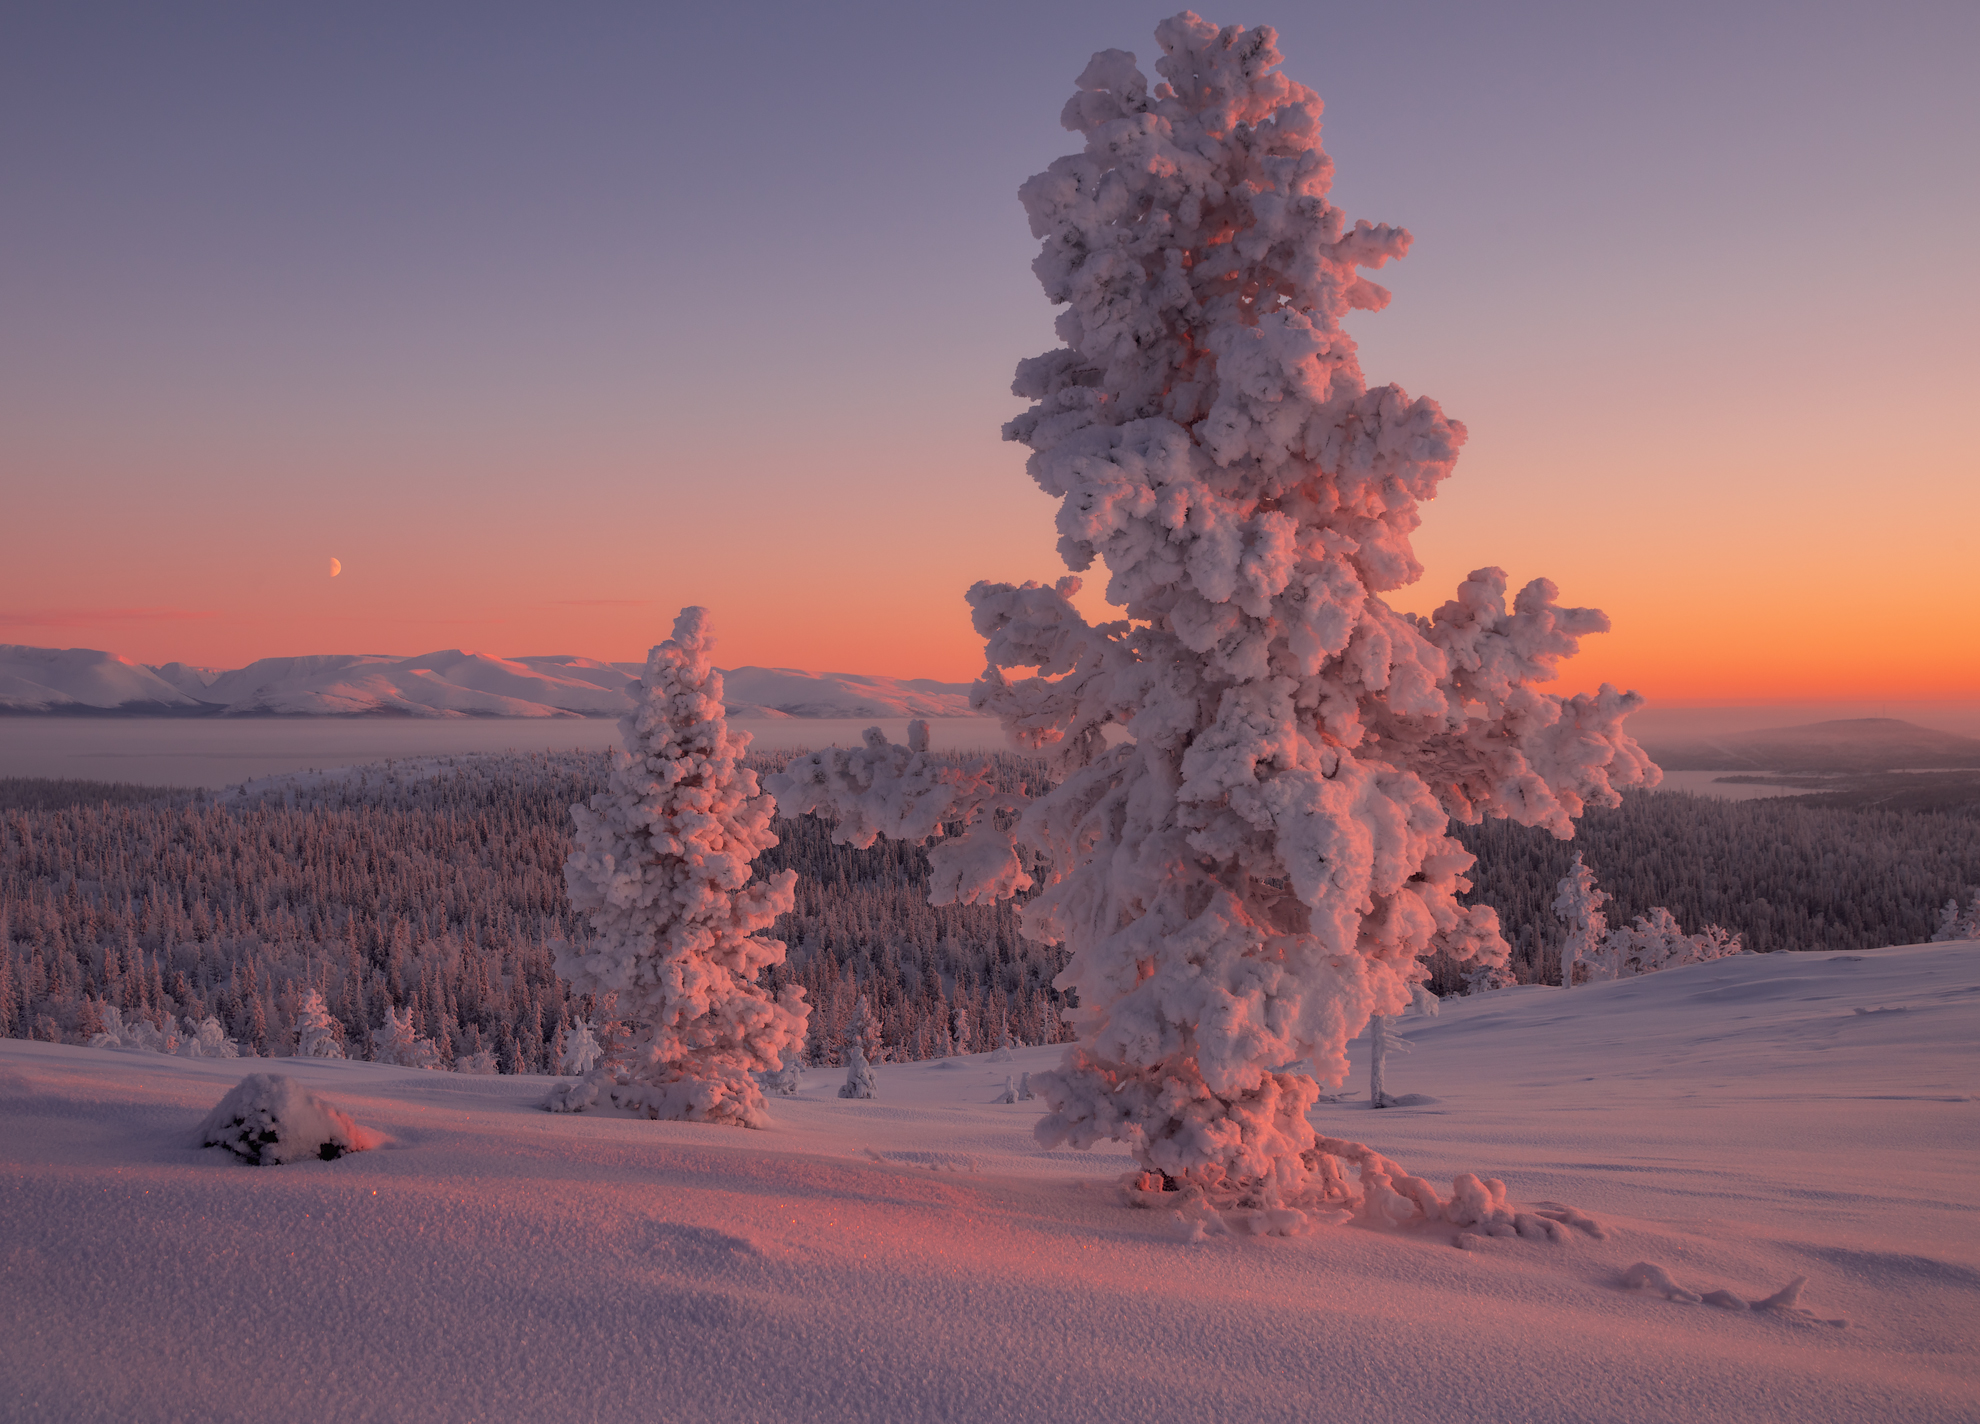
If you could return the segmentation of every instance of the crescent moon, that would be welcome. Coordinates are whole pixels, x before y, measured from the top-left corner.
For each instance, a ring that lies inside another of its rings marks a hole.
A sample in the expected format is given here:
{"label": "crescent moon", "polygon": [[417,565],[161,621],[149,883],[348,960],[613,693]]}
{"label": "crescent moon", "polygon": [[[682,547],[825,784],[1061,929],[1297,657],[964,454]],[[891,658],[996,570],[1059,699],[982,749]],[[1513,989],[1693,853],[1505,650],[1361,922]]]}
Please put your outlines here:
{"label": "crescent moon", "polygon": [[329,575],[334,578],[338,576],[341,572],[342,566],[338,559],[332,557],[329,562]]}

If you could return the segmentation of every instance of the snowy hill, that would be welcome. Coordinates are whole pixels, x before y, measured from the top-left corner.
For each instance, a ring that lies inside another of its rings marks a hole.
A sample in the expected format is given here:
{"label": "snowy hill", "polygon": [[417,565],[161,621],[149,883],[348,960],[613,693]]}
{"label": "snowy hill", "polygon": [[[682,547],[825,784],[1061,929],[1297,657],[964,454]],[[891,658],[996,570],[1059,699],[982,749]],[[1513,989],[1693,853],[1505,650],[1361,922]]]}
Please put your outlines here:
{"label": "snowy hill", "polygon": [[[1457,1251],[1451,1226],[1318,1226],[1288,1237],[1252,1235],[1263,1215],[1130,1210],[1112,1185],[1128,1162],[1119,1152],[1040,1152],[1029,1137],[1040,1103],[998,1103],[1005,1076],[1048,1067],[1055,1050],[879,1067],[877,1101],[839,1101],[836,1071],[814,1070],[765,1132],[537,1110],[550,1079],[458,1076],[347,1062],[190,1059],[0,1040],[0,1152],[9,1192],[0,1389],[15,1415],[144,1418],[193,1400],[204,1419],[265,1418],[269,1401],[306,1398],[313,1417],[442,1420],[488,1418],[1142,1421],[1150,1417],[1476,1421],[1757,1419],[1904,1423],[1971,1418],[1980,1380],[1970,1343],[1980,1335],[1980,1142],[1973,1043],[1980,1040],[1980,945],[1953,944],[1842,954],[1749,956],[1571,991],[1528,987],[1445,1003],[1440,1019],[1403,1021],[1416,1051],[1389,1063],[1390,1086],[1430,1101],[1371,1113],[1360,1056],[1352,1093],[1313,1112],[1321,1132],[1367,1142],[1440,1185],[1462,1170],[1503,1177],[1514,1201],[1565,1203],[1592,1221],[1558,1239],[1474,1239]],[[290,1073],[391,1144],[335,1161],[254,1168],[188,1143],[196,1123],[244,1073]],[[1625,1282],[1647,1265],[1710,1305]],[[1807,1279],[1793,1304],[1754,1309],[1799,1276]]]}
{"label": "snowy hill", "polygon": [[[86,711],[230,715],[394,715],[428,717],[619,717],[631,708],[626,688],[643,666],[566,656],[500,657],[455,648],[405,659],[379,655],[325,655],[261,659],[240,669],[223,670],[171,662],[152,669],[105,651],[0,647],[0,712]],[[747,667],[725,674],[731,715],[787,717],[970,716],[966,684]]]}
{"label": "snowy hill", "polygon": [[0,644],[0,711],[102,710],[159,713],[198,711],[201,701],[146,666],[112,653],[81,649],[54,649]]}
{"label": "snowy hill", "polygon": [[1980,768],[1980,740],[1891,718],[1858,718],[1738,733],[1710,739],[1646,746],[1655,761],[1667,770],[1760,771],[1783,773],[1869,773],[1921,768]]}

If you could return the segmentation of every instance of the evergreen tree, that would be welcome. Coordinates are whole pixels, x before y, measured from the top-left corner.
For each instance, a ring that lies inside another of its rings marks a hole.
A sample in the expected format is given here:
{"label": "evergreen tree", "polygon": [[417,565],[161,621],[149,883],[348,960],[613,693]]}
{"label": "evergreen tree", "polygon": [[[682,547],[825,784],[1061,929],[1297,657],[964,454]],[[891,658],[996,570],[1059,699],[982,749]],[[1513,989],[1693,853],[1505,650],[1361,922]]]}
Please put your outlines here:
{"label": "evergreen tree", "polygon": [[1071,601],[1080,584],[977,584],[968,594],[990,663],[971,698],[1024,746],[1053,749],[1060,782],[1036,799],[937,763],[925,738],[794,760],[770,785],[786,811],[827,814],[850,845],[884,834],[928,840],[934,900],[961,904],[1022,893],[1041,862],[1049,879],[1021,913],[1028,937],[1066,945],[1077,1047],[1038,1087],[1052,1109],[1037,1126],[1042,1145],[1130,1141],[1152,1181],[1185,1181],[1223,1200],[1336,1201],[1356,1194],[1305,1120],[1318,1086],[1281,1065],[1307,1058],[1329,1082],[1346,1076],[1345,1044],[1375,1014],[1401,1011],[1435,953],[1461,964],[1503,962],[1508,952],[1491,908],[1460,903],[1473,857],[1448,834],[1450,823],[1501,815],[1570,836],[1575,816],[1659,775],[1621,726],[1642,699],[1612,689],[1565,699],[1536,690],[1606,617],[1557,603],[1554,585],[1535,579],[1508,602],[1505,574],[1480,568],[1428,619],[1396,612],[1382,597],[1420,575],[1409,538],[1466,437],[1433,401],[1365,383],[1342,317],[1386,304],[1388,294],[1359,274],[1406,251],[1402,229],[1345,221],[1326,198],[1333,167],[1319,146],[1319,98],[1278,74],[1274,32],[1215,27],[1186,12],[1157,26],[1162,83],[1153,88],[1125,51],[1095,54],[1061,120],[1087,143],[1021,187],[1064,347],[1020,363],[1014,391],[1036,403],[1005,430],[1033,450],[1028,472],[1060,504],[1060,550],[1075,574],[1104,561],[1121,622],[1091,626]]}
{"label": "evergreen tree", "polygon": [[[750,738],[729,731],[722,702],[722,678],[708,661],[714,642],[705,608],[683,609],[670,639],[651,650],[633,713],[621,722],[627,751],[615,757],[608,788],[572,811],[577,835],[565,871],[572,906],[589,917],[593,935],[558,956],[557,969],[577,992],[618,993],[621,1010],[637,1022],[639,1037],[626,1071],[611,1091],[614,1102],[652,1117],[756,1126],[764,1121],[764,1100],[753,1073],[774,1070],[803,1042],[807,1010],[801,989],[788,985],[774,997],[758,982],[764,969],[784,962],[785,944],[760,934],[793,905],[793,873],[751,884],[750,861],[777,842],[769,827],[775,804],[759,792],[755,773],[740,763]],[[573,1110],[593,1102],[601,1085],[587,1078],[583,1091],[560,1085],[548,1106]]]}

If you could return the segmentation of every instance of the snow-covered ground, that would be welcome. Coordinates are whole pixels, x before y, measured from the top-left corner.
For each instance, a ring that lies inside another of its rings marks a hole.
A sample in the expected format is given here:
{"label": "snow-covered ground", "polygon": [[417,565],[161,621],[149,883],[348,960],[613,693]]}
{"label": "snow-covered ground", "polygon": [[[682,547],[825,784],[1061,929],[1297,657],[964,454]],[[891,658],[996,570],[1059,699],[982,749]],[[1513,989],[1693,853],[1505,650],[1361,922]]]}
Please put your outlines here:
{"label": "snow-covered ground", "polygon": [[[839,1101],[836,1072],[815,1070],[764,1132],[537,1111],[549,1079],[462,1077],[335,1061],[206,1061],[1,1040],[0,1415],[23,1418],[843,1420],[1959,1420],[1980,1417],[1980,1073],[1980,944],[1740,958],[1572,991],[1526,987],[1446,1004],[1440,1019],[1403,1021],[1416,1051],[1389,1061],[1389,1087],[1435,1101],[1371,1113],[1358,1096],[1315,1109],[1321,1131],[1366,1141],[1432,1179],[1472,1170],[1505,1178],[1514,1200],[1565,1202],[1601,1224],[1558,1243],[1496,1238],[1453,1250],[1451,1228],[1324,1227],[1292,1238],[1250,1236],[1240,1218],[1198,1242],[1170,1212],[1129,1209],[1114,1186],[1126,1156],[1037,1151],[1028,1132],[1040,1105],[997,1103],[1006,1075],[1048,1066],[1055,1050],[880,1067],[878,1100]],[[257,1168],[188,1142],[205,1113],[246,1072],[292,1075],[392,1144],[338,1160]],[[1684,1288],[1757,1300],[1806,1275],[1798,1313],[1681,1303],[1622,1283],[1637,1262],[1656,1264]]]}

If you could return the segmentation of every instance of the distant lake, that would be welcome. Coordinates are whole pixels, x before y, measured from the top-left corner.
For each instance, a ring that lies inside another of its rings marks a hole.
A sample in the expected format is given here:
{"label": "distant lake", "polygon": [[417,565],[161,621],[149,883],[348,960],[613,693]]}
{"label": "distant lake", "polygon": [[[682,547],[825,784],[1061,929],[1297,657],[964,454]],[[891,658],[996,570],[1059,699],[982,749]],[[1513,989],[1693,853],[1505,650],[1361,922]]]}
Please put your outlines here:
{"label": "distant lake", "polygon": [[[0,776],[63,778],[218,789],[271,774],[372,763],[392,759],[510,751],[597,751],[620,746],[617,719],[274,718],[0,717]],[[730,726],[753,733],[759,751],[858,744],[866,726],[880,725],[893,741],[904,740],[909,719],[735,719]],[[932,746],[946,750],[998,749],[1006,746],[997,722],[987,718],[930,718]]]}

